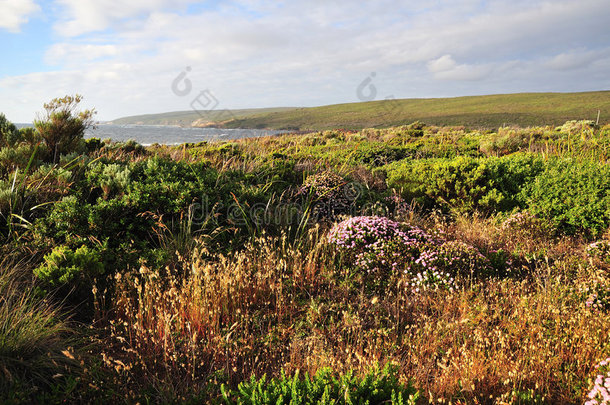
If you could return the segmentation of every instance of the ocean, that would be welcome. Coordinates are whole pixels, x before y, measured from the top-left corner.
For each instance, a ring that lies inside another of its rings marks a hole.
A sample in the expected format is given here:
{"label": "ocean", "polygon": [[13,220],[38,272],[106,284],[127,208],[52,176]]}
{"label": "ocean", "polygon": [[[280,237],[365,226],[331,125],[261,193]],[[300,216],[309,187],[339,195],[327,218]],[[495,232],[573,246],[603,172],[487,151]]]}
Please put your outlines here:
{"label": "ocean", "polygon": [[[282,131],[251,129],[229,129],[207,128],[185,128],[174,126],[121,125],[113,125],[99,124],[94,129],[90,129],[85,133],[85,138],[90,138],[111,139],[115,141],[121,141],[134,140],[139,143],[146,146],[156,143],[169,145],[187,143],[196,143],[204,141],[212,141],[229,140],[253,137],[257,137],[273,135],[287,132]],[[16,124],[18,128],[29,126],[28,124]]]}

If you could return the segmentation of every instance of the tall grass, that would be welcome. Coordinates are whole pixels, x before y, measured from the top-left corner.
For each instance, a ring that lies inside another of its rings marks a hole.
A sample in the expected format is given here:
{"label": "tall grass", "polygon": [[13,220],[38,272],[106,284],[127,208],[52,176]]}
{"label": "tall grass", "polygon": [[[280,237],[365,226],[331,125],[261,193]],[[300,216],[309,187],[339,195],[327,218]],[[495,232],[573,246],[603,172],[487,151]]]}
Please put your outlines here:
{"label": "tall grass", "polygon": [[66,322],[62,320],[62,315],[57,308],[47,301],[37,297],[33,292],[31,284],[25,275],[28,270],[19,265],[15,265],[6,260],[0,263],[0,375],[0,399],[7,401],[19,399],[25,401],[32,400],[41,389],[46,389],[61,382],[64,377],[70,374],[75,377],[78,366],[72,346],[74,342],[71,338],[74,332]]}
{"label": "tall grass", "polygon": [[[578,242],[548,241],[562,248],[548,250],[548,259],[536,263],[520,278],[484,280],[453,291],[411,292],[398,277],[390,284],[383,295],[370,295],[354,281],[353,274],[326,245],[324,233],[316,229],[306,235],[300,249],[295,250],[282,238],[261,237],[235,255],[211,257],[200,250],[184,260],[188,273],[177,274],[169,269],[159,271],[143,267],[138,271],[119,275],[116,302],[118,318],[110,328],[113,344],[107,355],[120,363],[122,376],[134,386],[152,386],[159,402],[197,392],[207,392],[212,398],[220,395],[213,385],[224,381],[233,386],[251,376],[279,376],[282,370],[290,374],[299,369],[312,375],[322,368],[365,375],[381,363],[396,363],[403,383],[411,379],[427,400],[444,402],[509,403],[573,403],[583,397],[592,366],[610,351],[610,314],[587,309],[580,292],[590,281],[591,270],[585,260],[578,260]],[[463,219],[445,230],[448,236],[476,242],[474,231],[483,219]],[[500,237],[500,247],[520,254],[509,234],[498,224],[494,232]],[[566,249],[573,249],[566,259]]]}

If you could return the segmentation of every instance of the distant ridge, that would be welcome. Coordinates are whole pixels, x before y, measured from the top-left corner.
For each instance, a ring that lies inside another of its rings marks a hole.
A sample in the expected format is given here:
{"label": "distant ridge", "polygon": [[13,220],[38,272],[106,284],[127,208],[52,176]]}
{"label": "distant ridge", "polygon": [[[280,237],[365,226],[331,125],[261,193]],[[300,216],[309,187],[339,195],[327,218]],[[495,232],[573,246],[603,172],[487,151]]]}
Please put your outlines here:
{"label": "distant ridge", "polygon": [[295,107],[280,107],[278,108],[258,108],[230,110],[206,110],[198,111],[192,110],[130,116],[116,119],[112,121],[106,122],[107,124],[126,125],[175,125],[185,127],[197,126],[201,127],[210,126],[222,126],[223,123],[237,117],[242,118],[257,114],[283,111],[293,109]]}
{"label": "distant ridge", "polygon": [[286,130],[320,130],[336,128],[357,129],[369,127],[385,127],[407,124],[418,120],[434,125],[461,125],[473,128],[496,128],[503,125],[529,126],[544,125],[558,125],[570,120],[590,119],[595,120],[600,110],[600,124],[610,123],[610,91],[597,91],[593,92],[563,93],[525,93],[443,98],[385,100],[331,105],[321,107],[252,109],[232,110],[230,115],[225,111],[211,111],[200,114],[193,111],[187,111],[158,114],[143,115],[118,119],[111,122],[117,124],[178,125],[183,126],[215,126],[229,128],[252,128]]}

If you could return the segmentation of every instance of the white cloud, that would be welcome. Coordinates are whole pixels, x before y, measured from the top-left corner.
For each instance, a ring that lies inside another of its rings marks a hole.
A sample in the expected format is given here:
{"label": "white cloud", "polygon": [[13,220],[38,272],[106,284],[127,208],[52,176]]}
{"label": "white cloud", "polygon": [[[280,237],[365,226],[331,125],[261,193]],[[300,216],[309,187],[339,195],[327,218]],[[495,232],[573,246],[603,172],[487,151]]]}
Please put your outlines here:
{"label": "white cloud", "polygon": [[88,44],[58,43],[51,46],[45,54],[45,60],[48,64],[55,65],[62,63],[66,65],[78,63],[94,60],[105,57],[113,56],[117,55],[118,51],[117,46],[108,44],[104,45]]}
{"label": "white cloud", "polygon": [[113,23],[128,18],[137,16],[141,14],[148,14],[165,8],[169,6],[178,7],[185,5],[195,0],[131,0],[127,1],[119,0],[56,0],[63,7],[65,18],[56,23],[55,28],[59,33],[65,36],[76,36],[90,32],[99,31],[106,29]]}
{"label": "white cloud", "polygon": [[53,97],[79,92],[100,111],[101,120],[138,113],[188,109],[194,93],[180,98],[171,92],[171,82],[187,66],[193,67],[188,76],[195,91],[211,89],[223,105],[230,108],[287,105],[298,106],[357,101],[356,88],[372,71],[377,73],[374,79],[378,97],[426,97],[525,91],[566,91],[610,88],[608,75],[610,32],[607,28],[610,11],[606,0],[557,1],[501,0],[447,0],[425,4],[403,0],[383,0],[359,3],[356,8],[351,0],[281,1],[241,0],[205,3],[198,12],[184,13],[189,0],[136,0],[125,2],[114,0],[57,0],[61,18],[53,20],[56,31],[65,37],[47,49],[44,60],[57,71],[0,80],[1,100],[30,100],[27,105],[0,105],[0,110],[35,111]]}
{"label": "white cloud", "polygon": [[578,50],[572,50],[567,52],[563,52],[553,57],[547,64],[548,67],[555,70],[568,70],[577,69],[589,66],[594,62],[598,60],[610,57],[610,48],[595,51],[582,49]]}
{"label": "white cloud", "polygon": [[490,64],[483,64],[479,65],[471,64],[459,64],[449,55],[444,55],[439,58],[428,62],[427,65],[428,71],[431,72],[436,79],[445,80],[470,81],[483,79],[489,75],[493,70],[493,66]]}
{"label": "white cloud", "polygon": [[6,29],[10,32],[19,32],[21,25],[27,23],[29,16],[36,12],[40,11],[40,7],[32,0],[0,0],[0,28]]}
{"label": "white cloud", "polygon": [[428,62],[427,66],[429,71],[435,73],[443,72],[448,71],[454,69],[457,64],[450,55],[444,55],[439,58]]}

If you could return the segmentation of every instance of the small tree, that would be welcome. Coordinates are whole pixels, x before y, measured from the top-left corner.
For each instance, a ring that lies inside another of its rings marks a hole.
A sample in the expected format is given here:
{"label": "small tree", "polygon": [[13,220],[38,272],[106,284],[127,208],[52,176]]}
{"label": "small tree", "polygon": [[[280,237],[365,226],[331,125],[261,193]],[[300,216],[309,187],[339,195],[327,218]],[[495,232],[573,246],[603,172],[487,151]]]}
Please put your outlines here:
{"label": "small tree", "polygon": [[93,126],[93,117],[96,112],[93,110],[78,111],[78,106],[82,99],[80,95],[66,96],[62,98],[55,98],[51,102],[44,105],[45,112],[42,118],[34,121],[34,125],[47,147],[54,163],[58,162],[61,155],[75,151],[83,137],[85,132],[88,128]]}
{"label": "small tree", "polygon": [[0,113],[0,147],[7,146],[11,146],[19,140],[19,132],[14,124],[9,121],[4,114]]}

